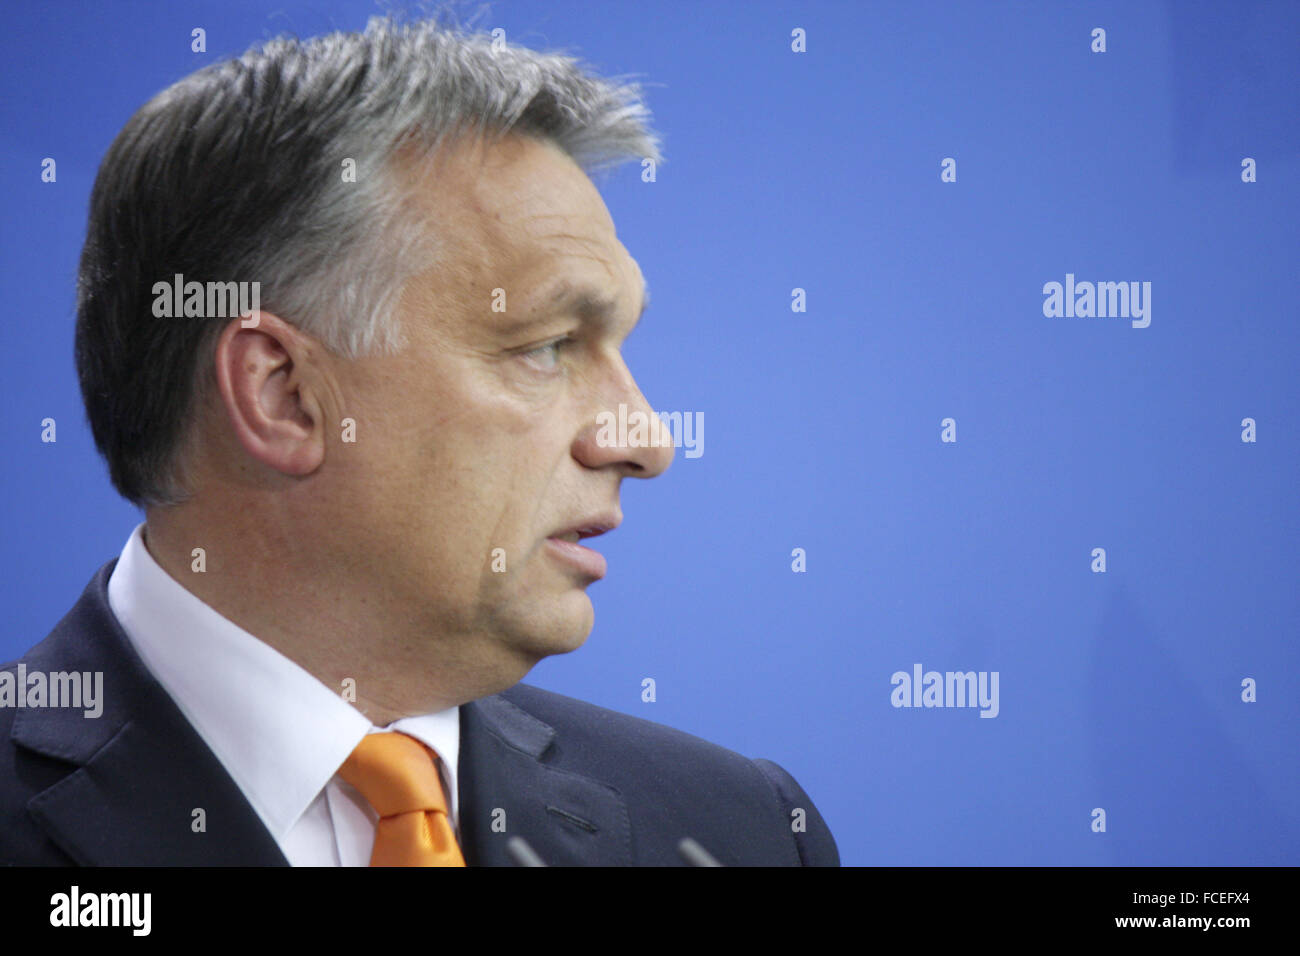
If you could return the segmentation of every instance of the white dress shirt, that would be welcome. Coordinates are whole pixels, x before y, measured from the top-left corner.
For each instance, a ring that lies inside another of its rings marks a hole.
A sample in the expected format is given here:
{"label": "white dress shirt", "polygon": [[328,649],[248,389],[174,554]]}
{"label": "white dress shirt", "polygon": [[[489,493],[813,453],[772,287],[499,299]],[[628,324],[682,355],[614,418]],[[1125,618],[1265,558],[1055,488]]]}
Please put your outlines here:
{"label": "white dress shirt", "polygon": [[335,773],[366,734],[397,729],[427,744],[439,755],[453,829],[458,826],[457,764],[459,749],[459,708],[399,720],[378,729],[337,690],[326,686],[290,659],[220,615],[163,570],[145,547],[142,522],[132,532],[109,579],[109,605],[139,656],[232,777],[292,866],[367,866],[378,816],[361,795]]}

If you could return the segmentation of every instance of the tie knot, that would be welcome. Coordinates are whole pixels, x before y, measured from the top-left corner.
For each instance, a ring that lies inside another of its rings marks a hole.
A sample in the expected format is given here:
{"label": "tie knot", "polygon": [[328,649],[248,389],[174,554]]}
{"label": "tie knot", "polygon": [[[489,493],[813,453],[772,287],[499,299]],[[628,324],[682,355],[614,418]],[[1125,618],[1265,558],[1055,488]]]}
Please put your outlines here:
{"label": "tie knot", "polygon": [[370,733],[361,741],[338,771],[339,776],[358,790],[382,818],[414,811],[439,811],[447,814],[447,802],[440,779],[436,754],[417,739],[398,732]]}

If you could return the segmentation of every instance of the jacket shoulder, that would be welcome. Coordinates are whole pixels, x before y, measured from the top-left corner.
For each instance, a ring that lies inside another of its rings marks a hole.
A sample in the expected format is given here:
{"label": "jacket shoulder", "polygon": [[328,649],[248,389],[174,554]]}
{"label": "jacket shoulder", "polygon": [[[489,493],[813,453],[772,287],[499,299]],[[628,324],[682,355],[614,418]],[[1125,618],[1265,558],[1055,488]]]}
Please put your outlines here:
{"label": "jacket shoulder", "polygon": [[[77,748],[69,742],[64,754],[56,739],[45,740],[44,753],[23,745],[17,728],[25,711],[16,702],[0,696],[0,865],[68,865],[73,862],[36,824],[27,806],[30,801],[78,769],[71,751]],[[16,694],[21,679],[20,664],[29,675],[32,671],[53,672],[93,670],[103,665],[95,659],[90,637],[96,628],[94,600],[118,561],[115,557],[102,565],[88,583],[79,599],[66,611],[45,637],[28,649],[20,658],[0,664],[0,684],[5,684]],[[76,739],[83,742],[87,735],[78,732]]]}
{"label": "jacket shoulder", "polygon": [[726,748],[684,731],[534,686],[521,683],[499,695],[554,728],[562,738],[584,738],[593,746],[613,746],[620,750],[645,748],[657,751],[667,750],[679,757],[689,754],[697,755],[699,759],[714,760],[725,766],[747,764],[749,759]]}
{"label": "jacket shoulder", "polygon": [[[76,768],[71,764],[19,747],[13,735],[14,726],[19,710],[13,706],[0,706],[0,865],[68,865],[73,861],[55,845],[35,823],[28,810],[29,801],[46,789],[56,784]],[[1,682],[10,681],[16,686],[16,662],[0,664]]]}
{"label": "jacket shoulder", "polygon": [[551,765],[603,779],[624,795],[631,813],[658,817],[672,822],[682,832],[700,834],[700,842],[712,852],[707,836],[725,845],[735,839],[768,840],[771,852],[791,865],[839,865],[839,857],[831,833],[811,799],[790,774],[772,761],[750,758],[690,733],[526,684],[519,684],[498,696],[554,729],[555,739],[543,758]]}

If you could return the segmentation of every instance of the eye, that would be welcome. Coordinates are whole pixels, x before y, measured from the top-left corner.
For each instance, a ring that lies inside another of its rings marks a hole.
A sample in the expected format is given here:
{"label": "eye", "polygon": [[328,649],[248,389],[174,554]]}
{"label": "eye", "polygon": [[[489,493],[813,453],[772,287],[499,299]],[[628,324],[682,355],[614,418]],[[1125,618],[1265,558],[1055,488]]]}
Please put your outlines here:
{"label": "eye", "polygon": [[544,371],[553,371],[558,367],[561,350],[571,344],[574,340],[569,336],[565,336],[524,352],[520,354]]}

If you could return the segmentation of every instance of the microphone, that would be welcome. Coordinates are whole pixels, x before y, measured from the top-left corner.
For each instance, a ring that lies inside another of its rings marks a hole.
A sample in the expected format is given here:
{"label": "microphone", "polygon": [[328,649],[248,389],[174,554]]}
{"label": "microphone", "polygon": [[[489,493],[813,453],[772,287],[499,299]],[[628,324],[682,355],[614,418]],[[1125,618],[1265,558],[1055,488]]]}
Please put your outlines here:
{"label": "microphone", "polygon": [[522,837],[516,835],[511,837],[507,842],[506,847],[507,851],[517,866],[536,867],[547,867],[540,857]]}
{"label": "microphone", "polygon": [[[692,838],[684,838],[679,842],[677,849],[682,858],[691,866],[700,867],[722,867],[721,863]],[[517,866],[532,867],[546,867],[547,865],[523,838],[517,835],[509,838],[506,845],[507,852]]]}
{"label": "microphone", "polygon": [[682,839],[677,846],[678,852],[689,865],[699,867],[722,867],[721,863],[704,849],[698,842],[688,837]]}

